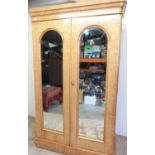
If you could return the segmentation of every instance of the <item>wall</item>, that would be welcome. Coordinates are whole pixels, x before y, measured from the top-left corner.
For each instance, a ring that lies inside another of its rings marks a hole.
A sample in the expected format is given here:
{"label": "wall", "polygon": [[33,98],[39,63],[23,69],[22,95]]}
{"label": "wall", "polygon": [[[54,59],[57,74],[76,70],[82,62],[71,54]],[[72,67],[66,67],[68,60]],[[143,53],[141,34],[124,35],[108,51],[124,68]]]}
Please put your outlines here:
{"label": "wall", "polygon": [[[117,109],[116,124],[116,132],[117,134],[126,136],[127,134],[127,44],[126,46],[127,39],[126,41],[127,37],[126,21],[125,19],[123,20],[122,33],[121,45],[120,58],[120,67],[118,89]],[[29,67],[29,83],[28,81],[29,87],[29,93],[28,91],[29,97],[29,104],[28,109],[29,113],[27,113],[31,116],[35,116],[34,96],[34,78],[33,67],[33,63],[32,44],[32,35],[30,18],[29,16],[29,25],[28,23],[29,29]]]}
{"label": "wall", "polygon": [[28,43],[28,114],[31,116],[35,116],[35,104],[34,89],[34,79],[33,64],[33,56],[32,41],[32,32],[31,23],[31,19],[29,15],[28,22],[28,40],[29,38]]}
{"label": "wall", "polygon": [[116,133],[122,135],[127,135],[127,31],[126,22],[126,18],[124,18],[122,27],[122,31],[120,53],[120,63],[119,74],[118,91],[117,103],[116,120]]}

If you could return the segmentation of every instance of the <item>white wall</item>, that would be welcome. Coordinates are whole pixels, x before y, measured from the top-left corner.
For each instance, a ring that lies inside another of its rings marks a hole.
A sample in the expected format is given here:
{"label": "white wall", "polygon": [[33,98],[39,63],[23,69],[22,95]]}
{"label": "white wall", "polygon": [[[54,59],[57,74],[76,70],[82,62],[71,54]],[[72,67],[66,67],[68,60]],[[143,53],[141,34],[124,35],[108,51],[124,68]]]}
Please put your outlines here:
{"label": "white wall", "polygon": [[32,41],[32,33],[31,22],[31,18],[29,15],[28,22],[28,34],[29,32],[28,36],[29,34],[28,39],[29,39],[28,42],[28,114],[31,116],[35,116],[35,101],[34,97],[35,99],[34,94],[34,79],[33,64],[33,56]]}
{"label": "white wall", "polygon": [[122,30],[120,54],[120,64],[119,73],[118,90],[117,103],[116,120],[116,132],[117,134],[127,136],[127,33],[126,22],[125,20],[123,21]]}
{"label": "white wall", "polygon": [[[116,125],[116,132],[117,134],[126,136],[127,134],[127,42],[127,36],[126,21],[124,20],[122,29],[122,33],[120,57],[120,66],[118,90],[117,108]],[[29,99],[28,109],[29,113],[27,113],[31,116],[35,116],[34,91],[34,78],[33,67],[33,63],[32,44],[32,34],[30,16],[29,19],[29,25],[28,23],[29,29],[29,67],[29,83],[28,81],[29,87],[29,93],[28,91]]]}

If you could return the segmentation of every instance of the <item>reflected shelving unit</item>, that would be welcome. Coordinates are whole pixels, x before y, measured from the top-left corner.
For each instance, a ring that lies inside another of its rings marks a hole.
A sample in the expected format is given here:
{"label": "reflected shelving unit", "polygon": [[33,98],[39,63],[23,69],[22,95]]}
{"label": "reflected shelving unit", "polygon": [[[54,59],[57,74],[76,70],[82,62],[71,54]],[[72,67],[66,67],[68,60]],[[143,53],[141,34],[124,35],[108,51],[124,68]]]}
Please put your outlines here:
{"label": "reflected shelving unit", "polygon": [[106,63],[106,58],[80,58],[80,63],[84,62],[87,63]]}

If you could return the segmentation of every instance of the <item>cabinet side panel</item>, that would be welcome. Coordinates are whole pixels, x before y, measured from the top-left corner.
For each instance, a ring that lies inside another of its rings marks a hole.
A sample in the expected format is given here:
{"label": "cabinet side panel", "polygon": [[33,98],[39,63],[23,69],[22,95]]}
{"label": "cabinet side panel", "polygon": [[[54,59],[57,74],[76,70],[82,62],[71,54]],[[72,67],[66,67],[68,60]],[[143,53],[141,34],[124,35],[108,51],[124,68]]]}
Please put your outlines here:
{"label": "cabinet side panel", "polygon": [[105,121],[106,126],[105,129],[105,153],[110,154],[116,153],[115,152],[115,131],[116,113],[116,106],[117,98],[118,80],[119,63],[119,59],[120,41],[121,25],[122,19],[122,15],[118,15],[120,14],[116,15],[115,14],[115,18],[111,18],[109,26],[110,33],[109,40],[109,44],[108,49],[109,52],[107,56],[107,75],[106,80],[107,78],[106,85],[106,102]]}

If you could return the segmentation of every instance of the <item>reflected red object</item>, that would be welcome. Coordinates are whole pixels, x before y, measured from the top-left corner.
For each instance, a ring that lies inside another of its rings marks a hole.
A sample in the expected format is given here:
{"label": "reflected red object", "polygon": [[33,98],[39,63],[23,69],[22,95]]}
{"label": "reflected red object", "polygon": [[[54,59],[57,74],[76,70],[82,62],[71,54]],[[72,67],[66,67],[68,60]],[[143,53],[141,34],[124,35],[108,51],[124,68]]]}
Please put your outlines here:
{"label": "reflected red object", "polygon": [[51,105],[53,101],[58,100],[61,104],[62,102],[62,88],[60,87],[50,86],[52,87],[43,87],[42,91],[43,97],[43,106],[44,110],[48,111],[48,109],[50,105],[50,103]]}

